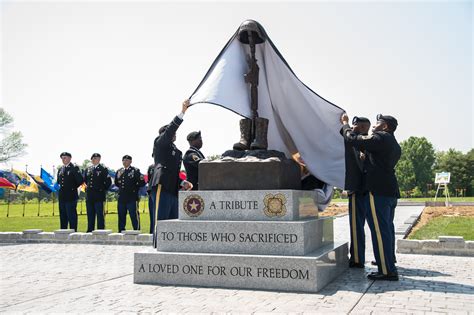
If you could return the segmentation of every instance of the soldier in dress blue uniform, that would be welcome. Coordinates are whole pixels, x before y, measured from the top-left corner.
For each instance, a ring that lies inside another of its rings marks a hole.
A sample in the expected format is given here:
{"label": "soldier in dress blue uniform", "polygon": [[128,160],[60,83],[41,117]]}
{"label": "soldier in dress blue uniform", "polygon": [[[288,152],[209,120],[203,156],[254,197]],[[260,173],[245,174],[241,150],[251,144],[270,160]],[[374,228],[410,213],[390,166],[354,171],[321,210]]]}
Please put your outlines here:
{"label": "soldier in dress blue uniform", "polygon": [[194,131],[187,135],[187,140],[190,144],[190,148],[186,152],[183,159],[183,163],[186,170],[187,180],[193,184],[192,190],[198,190],[198,167],[200,162],[205,158],[203,154],[200,150],[203,144],[201,134],[201,132]]}
{"label": "soldier in dress blue uniform", "polygon": [[176,139],[176,132],[183,121],[184,115],[189,106],[189,100],[185,100],[182,105],[181,113],[174,118],[171,123],[160,128],[158,137],[155,138],[153,150],[154,164],[153,176],[149,181],[155,214],[158,213],[157,220],[177,219],[178,215],[178,192],[181,186],[187,190],[192,189],[192,184],[186,180],[181,181],[179,176],[182,160],[182,152],[175,146],[174,142]]}
{"label": "soldier in dress blue uniform", "polygon": [[[344,141],[345,149],[345,185],[344,189],[348,191],[349,201],[349,209],[350,239],[351,238],[349,268],[364,268],[365,260],[365,234],[364,227],[366,220],[367,210],[366,203],[368,193],[364,182],[364,163],[365,157],[364,152],[359,150],[351,145],[347,140]],[[370,122],[367,118],[354,116],[352,123],[352,133],[359,135],[367,135],[370,127]],[[343,128],[340,133],[343,134]]]}
{"label": "soldier in dress blue uniform", "polygon": [[84,182],[79,167],[75,164],[71,163],[71,154],[67,152],[62,152],[60,156],[63,166],[59,168],[57,176],[57,182],[60,188],[58,194],[60,217],[60,228],[65,229],[69,228],[77,231],[77,209],[76,211],[78,196],[78,187]]}
{"label": "soldier in dress blue uniform", "polygon": [[108,188],[111,186],[111,179],[107,168],[100,164],[101,156],[99,153],[94,153],[91,157],[92,165],[88,167],[85,171],[84,177],[86,185],[86,201],[88,224],[87,232],[92,232],[95,228],[95,219],[97,216],[97,229],[105,229],[104,212],[104,204]]}
{"label": "soldier in dress blue uniform", "polygon": [[119,187],[118,207],[118,228],[119,232],[125,231],[127,210],[130,216],[132,224],[134,230],[140,230],[139,215],[137,208],[137,203],[139,199],[139,188],[144,186],[145,184],[144,178],[139,169],[131,166],[132,158],[130,155],[125,155],[122,159],[123,167],[116,172],[115,183]]}
{"label": "soldier in dress blue uniform", "polygon": [[398,122],[394,117],[386,115],[377,114],[377,122],[372,130],[372,134],[367,136],[355,134],[348,124],[348,116],[344,114],[340,117],[343,124],[343,135],[347,142],[359,150],[365,150],[366,154],[366,158],[365,166],[367,171],[366,176],[367,188],[369,192],[367,200],[368,210],[367,220],[371,231],[374,253],[379,271],[367,275],[370,280],[383,280],[398,281],[398,274],[394,259],[394,251],[395,235],[393,221],[394,211],[397,204],[397,200],[400,196],[398,184],[395,172],[395,167],[401,155],[401,149],[394,135]]}

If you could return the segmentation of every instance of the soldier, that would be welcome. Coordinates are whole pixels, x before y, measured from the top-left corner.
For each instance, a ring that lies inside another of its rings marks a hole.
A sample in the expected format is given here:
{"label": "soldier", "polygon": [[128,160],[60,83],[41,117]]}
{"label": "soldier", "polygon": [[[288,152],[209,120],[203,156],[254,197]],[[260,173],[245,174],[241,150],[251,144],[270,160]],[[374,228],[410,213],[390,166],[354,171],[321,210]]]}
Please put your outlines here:
{"label": "soldier", "polygon": [[367,136],[357,134],[353,132],[348,124],[348,116],[344,114],[340,117],[343,124],[343,135],[347,142],[358,149],[366,151],[366,161],[365,165],[367,170],[366,178],[368,193],[368,203],[369,207],[367,218],[368,223],[371,231],[374,254],[377,263],[378,271],[368,275],[369,280],[383,280],[398,281],[398,274],[394,260],[394,249],[393,249],[395,237],[393,219],[394,210],[397,204],[397,199],[400,197],[398,183],[395,173],[395,167],[401,155],[401,149],[394,135],[396,129],[398,124],[397,120],[392,116],[377,114],[377,122],[372,130],[372,134]]}
{"label": "soldier", "polygon": [[153,150],[154,162],[154,167],[153,176],[149,183],[151,187],[151,194],[153,201],[154,213],[158,213],[157,220],[174,219],[178,217],[178,192],[181,186],[187,190],[192,189],[192,184],[186,180],[181,181],[179,177],[179,172],[181,167],[182,157],[181,151],[175,146],[174,142],[176,139],[176,132],[183,120],[184,115],[189,106],[189,100],[185,100],[182,105],[181,113],[173,119],[171,123],[160,128],[158,137],[155,138]]}
{"label": "soldier", "polygon": [[86,169],[84,178],[86,185],[86,201],[88,224],[87,232],[92,232],[95,228],[95,219],[97,216],[97,229],[105,229],[104,214],[104,203],[107,191],[112,182],[107,168],[100,164],[101,156],[99,153],[94,153],[91,157],[92,165]]}
{"label": "soldier", "polygon": [[200,150],[202,147],[202,141],[201,132],[192,131],[194,132],[189,133],[186,140],[190,143],[190,148],[186,152],[184,156],[183,163],[185,167],[187,176],[187,180],[193,184],[192,190],[198,190],[198,166],[200,162],[205,158]]}
{"label": "soldier", "polygon": [[[349,201],[349,212],[350,236],[351,241],[350,248],[349,268],[364,268],[365,260],[365,233],[364,228],[367,212],[366,202],[367,198],[367,191],[364,185],[364,169],[363,152],[353,147],[347,140],[344,141],[345,149],[345,190],[348,191]],[[370,122],[368,118],[355,116],[352,121],[352,132],[357,135],[367,135],[370,127]],[[341,128],[341,135],[344,133]]]}
{"label": "soldier", "polygon": [[145,184],[144,178],[139,169],[131,166],[132,158],[130,155],[124,155],[122,159],[123,167],[118,170],[115,177],[115,182],[119,189],[119,194],[117,206],[118,206],[118,231],[120,232],[125,231],[127,210],[130,216],[132,224],[134,230],[140,230],[139,215],[137,208],[137,203],[139,199],[138,191],[141,186],[142,188]]}
{"label": "soldier", "polygon": [[69,223],[69,228],[77,231],[77,209],[76,211],[78,195],[77,188],[84,182],[79,167],[75,164],[71,163],[71,154],[67,152],[62,152],[60,156],[63,166],[59,168],[57,176],[59,187],[60,187],[58,195],[60,215],[60,229],[67,229]]}

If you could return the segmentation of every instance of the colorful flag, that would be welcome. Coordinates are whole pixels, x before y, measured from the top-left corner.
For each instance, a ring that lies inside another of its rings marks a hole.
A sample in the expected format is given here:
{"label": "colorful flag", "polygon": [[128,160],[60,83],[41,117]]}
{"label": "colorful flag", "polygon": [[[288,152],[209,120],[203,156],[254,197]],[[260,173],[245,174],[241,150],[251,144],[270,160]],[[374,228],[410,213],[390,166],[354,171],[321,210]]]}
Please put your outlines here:
{"label": "colorful flag", "polygon": [[5,178],[1,177],[0,178],[0,188],[12,189],[15,190],[16,188],[16,186]]}
{"label": "colorful flag", "polygon": [[38,186],[34,181],[26,172],[15,170],[13,168],[12,172],[17,175],[20,179],[20,181],[18,185],[17,186],[17,191],[36,192],[36,193],[40,191],[39,190]]}
{"label": "colorful flag", "polygon": [[7,180],[15,185],[15,186],[19,184],[20,182],[20,178],[15,174],[9,171],[4,170],[0,170],[0,177],[7,179]]}
{"label": "colorful flag", "polygon": [[28,173],[28,174],[36,183],[39,187],[43,189],[46,193],[50,194],[52,191],[48,185],[46,185],[41,177],[37,175],[35,175]]}
{"label": "colorful flag", "polygon": [[47,185],[52,192],[57,192],[59,189],[59,185],[55,182],[54,177],[42,168],[41,167],[41,172],[40,176],[43,181],[45,185]]}

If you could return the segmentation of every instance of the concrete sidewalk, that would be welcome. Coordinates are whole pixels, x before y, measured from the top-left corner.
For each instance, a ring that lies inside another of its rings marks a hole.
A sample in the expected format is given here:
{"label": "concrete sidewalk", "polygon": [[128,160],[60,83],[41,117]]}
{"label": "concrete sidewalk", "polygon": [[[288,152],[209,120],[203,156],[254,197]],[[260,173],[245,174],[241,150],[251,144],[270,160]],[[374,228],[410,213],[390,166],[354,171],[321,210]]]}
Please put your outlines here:
{"label": "concrete sidewalk", "polygon": [[[366,270],[348,270],[335,281],[316,294],[285,293],[262,291],[184,287],[137,285],[133,284],[133,252],[154,251],[149,247],[100,245],[36,244],[0,245],[0,312],[13,313],[141,313],[169,312],[185,313],[236,312],[240,313],[267,312],[292,313],[399,313],[425,313],[474,314],[474,262],[473,258],[459,257],[411,255],[399,254],[397,258],[401,278],[399,282],[373,282],[366,279],[365,272],[373,269],[367,264]],[[335,220],[335,240],[347,240],[349,236],[348,219],[346,215]],[[398,207],[395,222],[402,222],[415,211],[414,207]],[[367,260],[371,259],[371,245],[369,236],[367,242]]]}

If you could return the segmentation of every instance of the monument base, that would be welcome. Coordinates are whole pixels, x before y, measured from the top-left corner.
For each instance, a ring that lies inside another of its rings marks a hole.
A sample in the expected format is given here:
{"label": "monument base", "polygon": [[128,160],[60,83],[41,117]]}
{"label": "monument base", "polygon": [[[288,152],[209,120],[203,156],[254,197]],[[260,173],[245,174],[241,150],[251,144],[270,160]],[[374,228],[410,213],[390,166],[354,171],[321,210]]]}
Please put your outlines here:
{"label": "monument base", "polygon": [[277,160],[260,160],[256,158],[249,160],[242,159],[228,160],[224,159],[220,160],[206,161],[199,162],[199,190],[273,190],[284,189],[299,190],[301,187],[301,173],[299,165],[294,161],[290,159]]}
{"label": "monument base", "polygon": [[311,292],[317,292],[341,274],[348,266],[347,256],[348,252],[347,243],[334,243],[323,247],[305,256],[280,256],[258,255],[183,253],[162,252],[152,253],[135,253],[134,262],[134,284],[175,285],[267,290],[278,291]]}

